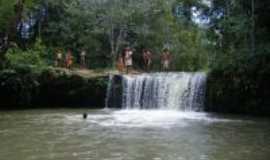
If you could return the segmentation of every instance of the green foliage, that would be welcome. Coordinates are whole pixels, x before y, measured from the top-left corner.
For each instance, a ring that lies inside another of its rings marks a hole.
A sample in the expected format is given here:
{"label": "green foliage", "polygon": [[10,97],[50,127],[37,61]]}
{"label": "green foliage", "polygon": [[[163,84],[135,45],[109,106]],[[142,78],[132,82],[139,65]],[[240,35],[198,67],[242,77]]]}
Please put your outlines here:
{"label": "green foliage", "polygon": [[[16,71],[1,73],[0,80],[4,92],[16,95],[17,92],[22,98],[11,97],[10,101],[28,102],[33,100],[37,85],[36,80],[40,83],[41,95],[38,96],[53,102],[57,101],[59,105],[67,102],[75,104],[81,101],[81,97],[90,98],[94,97],[103,100],[104,93],[99,92],[106,87],[104,79],[96,80],[89,80],[52,69],[46,70],[36,79],[35,74],[36,69],[41,70],[54,60],[56,49],[60,48],[64,51],[71,49],[74,55],[75,59],[79,59],[79,53],[85,49],[87,54],[88,67],[97,68],[114,67],[116,58],[124,47],[129,46],[135,49],[134,59],[136,68],[142,69],[142,48],[148,48],[154,53],[154,70],[160,70],[160,54],[164,48],[169,48],[173,56],[173,69],[177,71],[181,70],[188,71],[209,70],[208,89],[208,109],[212,111],[218,111],[240,113],[269,113],[269,87],[270,68],[269,64],[270,46],[270,26],[269,22],[270,10],[270,1],[240,0],[213,0],[211,5],[205,4],[203,0],[92,0],[25,0],[23,6],[23,14],[16,13],[14,7],[17,1],[13,0],[0,0],[0,35],[7,33],[11,26],[17,28],[19,23],[32,18],[38,23],[31,28],[35,32],[28,42],[18,36],[13,41],[17,42],[23,48],[15,48],[9,49],[5,57],[9,68],[16,69]],[[208,25],[194,23],[194,14],[200,14],[195,21],[200,21],[203,16],[210,21]],[[34,17],[36,11],[45,15]],[[93,94],[89,97],[89,91]]]}
{"label": "green foliage", "polygon": [[208,76],[207,99],[207,110],[212,111],[230,113],[241,113],[250,114],[265,115],[269,116],[270,112],[269,108],[270,102],[269,98],[270,94],[269,90],[270,86],[269,84],[270,78],[270,64],[266,62],[270,60],[270,55],[268,54],[261,55],[255,56],[249,59],[244,58],[238,60],[241,65],[235,63],[229,66],[222,68],[217,68],[211,71]]}
{"label": "green foliage", "polygon": [[14,5],[16,0],[0,0],[0,32],[5,32],[7,29],[9,21],[15,13],[14,12]]}
{"label": "green foliage", "polygon": [[[220,13],[220,16],[212,16],[211,19],[212,24],[210,30],[208,31],[212,32],[209,38],[212,42],[216,42],[217,45],[214,46],[213,51],[214,53],[212,57],[216,60],[212,63],[215,68],[219,66],[229,65],[233,64],[237,64],[242,65],[239,63],[239,59],[248,59],[253,56],[268,53],[266,54],[270,54],[269,49],[269,36],[270,32],[268,22],[265,18],[269,16],[269,9],[270,3],[265,1],[255,1],[251,0],[249,1],[241,0],[237,1],[229,0],[214,0],[213,3],[212,14]],[[214,31],[219,30],[222,35],[219,35]],[[252,9],[254,6],[254,10]]]}
{"label": "green foliage", "polygon": [[269,35],[270,33],[269,22],[265,17],[269,17],[270,1],[256,1],[252,0],[248,1],[242,0],[237,1],[231,0],[214,0],[212,10],[211,12],[213,15],[219,13],[220,15],[211,17],[211,26],[209,29],[208,38],[213,45],[211,57],[212,60],[210,65],[211,69],[208,80],[208,102],[207,106],[210,111],[237,113],[259,114],[270,115],[269,104],[269,79],[270,71],[269,64],[270,56]]}
{"label": "green foliage", "polygon": [[[48,1],[47,5],[49,14],[47,25],[43,29],[42,36],[46,45],[51,47],[72,48],[75,54],[80,52],[83,49],[87,50],[87,56],[90,62],[91,67],[111,67],[115,62],[117,55],[121,53],[122,49],[126,46],[130,46],[136,49],[135,57],[137,57],[136,65],[140,68],[141,54],[143,48],[150,48],[155,54],[156,60],[156,64],[159,64],[159,60],[160,54],[164,48],[169,48],[175,56],[175,70],[196,70],[207,67],[208,63],[208,54],[204,48],[203,42],[206,37],[201,32],[203,31],[198,27],[190,22],[188,25],[180,20],[175,16],[173,11],[175,7],[176,1],[174,0],[165,1],[161,0],[155,0],[143,1],[139,0],[133,1],[118,0],[106,1],[90,1],[78,0],[76,1]],[[186,7],[190,11],[191,7],[194,2],[185,1]],[[191,67],[196,59],[201,60],[196,67]],[[155,69],[159,69],[158,65],[156,65]],[[187,64],[190,66],[183,65]]]}
{"label": "green foliage", "polygon": [[37,94],[38,92],[39,83],[37,80],[36,74],[34,74],[30,72],[27,73],[19,71],[9,70],[5,70],[0,72],[0,87],[1,89],[0,96],[2,100],[0,104],[0,106],[11,106],[16,105],[14,106],[26,105],[23,107],[25,107],[32,104],[33,100]]}
{"label": "green foliage", "polygon": [[[46,2],[38,0],[26,0],[24,3],[24,8],[22,20],[28,19],[38,11],[46,11],[43,16],[36,20],[45,19],[40,25],[40,30],[36,29],[35,32],[40,32],[43,41],[46,47],[52,49],[51,52],[55,52],[54,48],[72,49],[76,58],[80,58],[78,54],[82,50],[86,50],[90,68],[113,67],[117,56],[121,52],[122,48],[128,45],[136,49],[135,57],[137,66],[140,67],[141,55],[141,50],[145,47],[151,49],[155,55],[155,63],[158,64],[160,53],[163,48],[169,48],[174,56],[174,70],[189,70],[194,71],[202,69],[221,67],[221,68],[235,63],[239,64],[238,59],[247,58],[255,54],[260,54],[269,53],[269,23],[267,17],[269,17],[269,2],[263,1],[255,1],[254,5],[249,1],[241,0],[237,1],[233,0],[213,0],[211,5],[207,4],[201,0],[150,0],[146,1],[140,0],[129,1],[123,0],[98,1],[94,0],[47,0]],[[11,0],[0,0],[0,32],[5,32],[9,24],[16,16],[14,5],[19,1]],[[202,26],[193,23],[192,19],[194,19],[193,11],[194,7],[203,15],[210,19],[210,26]],[[39,59],[38,54],[19,54],[26,57],[19,59],[20,56],[13,56],[9,53],[9,57],[15,61],[29,64],[33,64],[35,59]],[[32,48],[25,51],[19,50],[10,52],[31,52]],[[177,5],[180,6],[179,15],[175,14]],[[55,57],[45,56],[46,61]],[[33,39],[40,33],[35,33]],[[24,59],[30,60],[25,63]],[[253,5],[255,11],[251,10]],[[18,38],[17,41],[24,41]],[[217,30],[221,34],[216,34]],[[155,69],[159,68],[157,64]]]}
{"label": "green foliage", "polygon": [[[46,47],[53,49],[52,52],[55,52],[54,48],[72,49],[77,59],[80,56],[77,54],[83,50],[87,50],[87,58],[89,62],[89,67],[93,68],[114,67],[116,58],[125,46],[130,46],[137,49],[135,57],[139,57],[136,63],[140,69],[141,53],[143,48],[149,48],[155,53],[156,63],[159,64],[159,58],[161,51],[165,48],[169,48],[175,57],[174,66],[174,70],[195,70],[208,67],[208,53],[204,51],[205,46],[202,43],[206,37],[201,32],[203,31],[191,21],[191,7],[196,5],[202,7],[202,3],[195,0],[170,0],[166,1],[160,0],[154,0],[144,1],[140,0],[130,1],[122,0],[100,1],[92,1],[78,0],[74,1],[68,0],[49,0],[45,2],[38,0],[29,0],[24,2],[24,11],[22,20],[31,18],[30,15],[35,15],[36,11],[46,9],[45,21],[39,25],[40,29],[35,29],[35,33],[33,39],[40,33],[42,39]],[[16,1],[10,1],[1,7],[10,12],[2,15],[11,15],[2,22],[7,22],[12,19],[13,10]],[[183,16],[188,18],[184,19],[175,16],[174,10],[177,4],[183,4],[185,12]],[[200,61],[195,67],[191,67],[198,58]],[[11,58],[24,63],[21,59],[15,56]],[[21,54],[27,57],[22,59],[27,59],[31,61],[27,54]],[[17,44],[26,44],[22,39],[22,43]],[[19,50],[14,52],[24,52]],[[206,57],[203,61],[201,57]],[[5,0],[2,0],[3,5]],[[158,69],[158,64],[155,68]],[[46,57],[52,59],[53,57]],[[26,62],[31,64],[33,62]]]}
{"label": "green foliage", "polygon": [[6,59],[7,61],[8,67],[13,68],[18,68],[27,67],[27,66],[39,68],[46,67],[48,64],[47,60],[46,62],[46,57],[48,56],[46,48],[42,43],[41,40],[38,40],[33,47],[33,48],[25,50],[25,51],[19,48],[15,48],[9,49],[9,50],[6,55]]}
{"label": "green foliage", "polygon": [[[12,21],[14,21],[16,13],[15,10],[15,6],[18,1],[19,0],[0,0],[0,33],[5,33],[7,32],[9,28],[12,23]],[[25,0],[24,4],[25,14],[26,14],[28,9],[33,7],[36,3],[37,5],[38,0]]]}
{"label": "green foliage", "polygon": [[50,68],[45,68],[42,72],[34,73],[32,69],[27,71],[23,70],[4,70],[0,71],[0,109],[17,109],[21,108],[24,109],[28,107],[41,107],[43,106],[48,107],[59,107],[63,106],[82,107],[100,107],[104,106],[104,99],[106,94],[107,82],[107,77],[99,77],[87,78],[59,69]]}

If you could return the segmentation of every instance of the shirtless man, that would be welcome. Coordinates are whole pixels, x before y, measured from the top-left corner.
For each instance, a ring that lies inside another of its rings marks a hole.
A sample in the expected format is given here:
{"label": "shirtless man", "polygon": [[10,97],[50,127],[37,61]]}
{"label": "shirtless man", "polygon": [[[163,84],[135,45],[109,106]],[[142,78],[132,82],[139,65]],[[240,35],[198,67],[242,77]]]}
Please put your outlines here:
{"label": "shirtless man", "polygon": [[86,66],[86,51],[84,50],[82,50],[80,54],[80,63],[82,68],[85,68]]}
{"label": "shirtless man", "polygon": [[117,70],[121,73],[124,72],[125,66],[124,62],[123,57],[122,55],[118,55],[120,56],[118,57],[116,66]]}
{"label": "shirtless man", "polygon": [[146,49],[143,50],[143,55],[144,65],[146,70],[149,71],[152,63],[152,54],[150,50]]}
{"label": "shirtless man", "polygon": [[170,68],[171,58],[171,54],[168,49],[164,49],[161,57],[162,70],[164,71],[168,71]]}
{"label": "shirtless man", "polygon": [[68,50],[65,61],[66,63],[66,68],[71,69],[72,63],[73,65],[73,60],[72,51],[70,50]]}
{"label": "shirtless man", "polygon": [[63,59],[63,55],[61,51],[59,49],[56,54],[56,65],[55,63],[56,67],[61,67],[62,65]]}
{"label": "shirtless man", "polygon": [[126,69],[126,70],[127,75],[132,68],[133,64],[133,59],[132,58],[133,52],[130,48],[126,48],[124,51],[124,62]]}

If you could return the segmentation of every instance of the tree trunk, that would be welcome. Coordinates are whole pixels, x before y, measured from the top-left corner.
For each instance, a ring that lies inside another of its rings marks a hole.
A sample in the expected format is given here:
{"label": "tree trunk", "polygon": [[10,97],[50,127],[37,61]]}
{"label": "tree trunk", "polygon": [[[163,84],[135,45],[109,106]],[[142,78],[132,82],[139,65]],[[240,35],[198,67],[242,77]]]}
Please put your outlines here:
{"label": "tree trunk", "polygon": [[9,42],[12,41],[16,41],[17,39],[17,27],[18,25],[21,21],[23,16],[24,6],[25,0],[17,0],[17,2],[14,6],[14,9],[15,15],[11,20],[7,30],[8,33],[7,34]]}
{"label": "tree trunk", "polygon": [[256,51],[256,46],[255,42],[256,44],[255,35],[255,24],[256,26],[255,21],[255,1],[253,0],[251,0],[251,10],[252,14],[251,19],[251,33],[250,31],[251,39],[251,54],[254,55],[255,55]]}
{"label": "tree trunk", "polygon": [[122,28],[121,28],[119,32],[119,34],[116,41],[115,46],[115,50],[116,54],[119,53],[120,46],[123,39],[122,40],[123,35],[123,31],[124,32]]}
{"label": "tree trunk", "polygon": [[111,53],[110,57],[111,57],[112,66],[114,69],[115,65],[115,58],[114,58],[116,53],[115,52],[114,34],[114,25],[112,19],[112,17],[110,17],[110,23],[111,23],[110,27],[110,31],[109,35],[110,39]]}
{"label": "tree trunk", "polygon": [[5,54],[8,49],[10,45],[10,42],[16,42],[17,40],[17,27],[20,22],[21,22],[23,14],[24,8],[24,6],[25,0],[17,0],[16,5],[15,3],[14,8],[15,16],[11,18],[11,19],[8,26],[7,25],[6,33],[4,33],[3,40],[2,39],[3,43],[1,45],[0,55],[0,67],[3,66]]}

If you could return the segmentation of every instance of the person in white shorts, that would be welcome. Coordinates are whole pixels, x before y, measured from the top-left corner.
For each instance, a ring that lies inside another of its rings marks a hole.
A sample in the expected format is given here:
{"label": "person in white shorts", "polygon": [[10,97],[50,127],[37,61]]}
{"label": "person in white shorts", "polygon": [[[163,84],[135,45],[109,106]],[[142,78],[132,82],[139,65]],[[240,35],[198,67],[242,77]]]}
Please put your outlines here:
{"label": "person in white shorts", "polygon": [[56,67],[61,67],[62,66],[63,56],[62,52],[59,50],[58,50],[56,54],[56,64],[55,62]]}
{"label": "person in white shorts", "polygon": [[86,68],[86,51],[84,50],[82,50],[80,54],[80,62],[81,68]]}
{"label": "person in white shorts", "polygon": [[126,48],[124,51],[124,61],[126,69],[126,70],[127,75],[132,68],[133,64],[133,59],[132,58],[133,52],[130,48]]}
{"label": "person in white shorts", "polygon": [[168,71],[170,68],[171,58],[171,54],[168,49],[164,49],[164,50],[161,57],[162,70],[164,71]]}

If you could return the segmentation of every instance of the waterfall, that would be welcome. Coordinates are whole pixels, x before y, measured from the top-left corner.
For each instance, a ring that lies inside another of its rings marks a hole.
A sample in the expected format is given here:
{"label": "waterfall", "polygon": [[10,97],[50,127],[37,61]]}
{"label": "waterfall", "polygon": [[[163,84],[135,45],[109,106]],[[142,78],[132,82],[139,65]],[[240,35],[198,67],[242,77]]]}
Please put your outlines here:
{"label": "waterfall", "polygon": [[193,111],[202,111],[203,109],[205,93],[206,83],[206,73],[189,73],[181,72],[179,73],[155,73],[151,74],[129,75],[123,75],[122,80],[122,108],[127,109],[155,109],[170,110]]}
{"label": "waterfall", "polygon": [[112,93],[113,81],[114,83],[113,79],[113,75],[109,75],[109,79],[107,87],[106,97],[105,102],[105,108],[109,108],[109,100],[112,95],[111,96]]}

